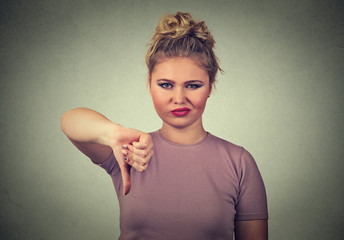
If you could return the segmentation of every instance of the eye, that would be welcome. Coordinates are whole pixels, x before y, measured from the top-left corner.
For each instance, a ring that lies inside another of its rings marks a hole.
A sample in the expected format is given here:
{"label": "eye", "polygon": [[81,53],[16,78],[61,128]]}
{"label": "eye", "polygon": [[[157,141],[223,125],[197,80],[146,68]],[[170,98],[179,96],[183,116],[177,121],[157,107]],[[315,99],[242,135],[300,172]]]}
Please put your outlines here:
{"label": "eye", "polygon": [[203,86],[202,84],[189,84],[185,86],[187,87],[185,88],[193,89],[197,89]]}
{"label": "eye", "polygon": [[174,86],[170,83],[159,83],[158,85],[163,88],[165,89],[169,89],[173,87]]}

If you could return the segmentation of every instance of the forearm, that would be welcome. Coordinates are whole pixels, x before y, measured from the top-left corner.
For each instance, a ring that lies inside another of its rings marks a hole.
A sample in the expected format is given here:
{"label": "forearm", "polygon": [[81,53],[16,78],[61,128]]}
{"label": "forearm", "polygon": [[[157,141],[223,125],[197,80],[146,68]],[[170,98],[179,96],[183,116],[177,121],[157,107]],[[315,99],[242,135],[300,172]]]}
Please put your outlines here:
{"label": "forearm", "polygon": [[[65,113],[61,118],[61,126],[62,130],[72,143],[83,153],[96,163],[102,163],[108,158],[110,153],[113,152],[121,170],[123,179],[125,193],[129,192],[130,186],[130,171],[129,165],[142,172],[147,168],[147,164],[153,154],[152,147],[153,146],[151,136],[138,130],[130,128],[125,128],[111,121],[101,114],[90,109],[84,108],[76,108]],[[123,149],[123,145],[126,145],[126,150]]]}
{"label": "forearm", "polygon": [[[97,112],[90,109],[84,108],[77,108],[69,111],[64,114],[61,118],[61,128],[67,137],[72,140],[77,142],[92,143],[96,143],[104,145],[109,146],[110,134],[114,135],[116,128],[120,129],[122,127],[120,125],[113,123],[103,115]],[[115,141],[114,136],[111,136],[111,141]]]}

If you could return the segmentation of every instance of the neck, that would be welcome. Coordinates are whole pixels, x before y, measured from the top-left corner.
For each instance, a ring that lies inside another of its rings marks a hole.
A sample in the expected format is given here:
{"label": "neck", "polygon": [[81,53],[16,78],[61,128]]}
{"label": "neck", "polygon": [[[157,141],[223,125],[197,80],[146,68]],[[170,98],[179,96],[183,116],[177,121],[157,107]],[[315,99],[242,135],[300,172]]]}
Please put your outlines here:
{"label": "neck", "polygon": [[176,128],[164,122],[162,127],[160,130],[161,135],[170,141],[175,143],[188,145],[197,143],[198,142],[202,140],[207,134],[203,127],[201,119],[200,118],[200,122],[191,126],[189,126],[186,128]]}

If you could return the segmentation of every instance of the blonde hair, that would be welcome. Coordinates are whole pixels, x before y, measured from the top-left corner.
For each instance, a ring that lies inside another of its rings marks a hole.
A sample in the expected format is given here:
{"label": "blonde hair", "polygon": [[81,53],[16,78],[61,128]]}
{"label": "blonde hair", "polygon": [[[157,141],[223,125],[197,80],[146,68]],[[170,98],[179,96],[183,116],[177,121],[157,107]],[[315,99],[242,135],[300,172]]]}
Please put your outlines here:
{"label": "blonde hair", "polygon": [[165,58],[178,57],[187,57],[191,58],[203,67],[208,72],[210,85],[213,86],[216,80],[216,75],[219,69],[222,73],[222,70],[219,66],[218,58],[215,55],[213,49],[215,45],[215,41],[213,37],[204,22],[194,20],[189,13],[178,12],[174,15],[168,15],[162,18],[155,29],[155,32],[152,38],[145,58],[148,69],[149,80],[155,65]]}

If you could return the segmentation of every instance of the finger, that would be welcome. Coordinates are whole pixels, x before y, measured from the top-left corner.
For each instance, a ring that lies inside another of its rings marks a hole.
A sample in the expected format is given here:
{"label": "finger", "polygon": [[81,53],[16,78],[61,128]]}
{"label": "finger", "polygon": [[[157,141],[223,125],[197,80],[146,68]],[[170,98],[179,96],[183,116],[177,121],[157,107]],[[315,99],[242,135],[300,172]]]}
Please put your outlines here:
{"label": "finger", "polygon": [[132,152],[134,151],[134,146],[129,144],[126,144],[122,146],[124,148],[122,149],[128,150]]}
{"label": "finger", "polygon": [[124,147],[122,148],[129,150],[129,145],[125,144],[121,146]]}
{"label": "finger", "polygon": [[147,156],[146,155],[145,160],[147,164],[147,166],[152,157],[154,153],[152,149]]}
{"label": "finger", "polygon": [[124,163],[119,165],[121,171],[123,186],[123,194],[126,195],[130,192],[131,186],[130,169],[132,167],[124,162],[122,162]]}
{"label": "finger", "polygon": [[134,161],[132,158],[132,153],[125,151],[127,150],[122,150],[123,155],[123,159],[125,162],[126,163],[131,166],[133,165]]}
{"label": "finger", "polygon": [[136,162],[133,162],[133,163],[132,167],[137,171],[142,173],[143,172],[147,169],[147,165],[144,166]]}
{"label": "finger", "polygon": [[146,146],[146,148],[152,148],[153,144],[152,139],[150,134],[146,133],[142,133],[140,136],[139,141],[139,143],[144,143]]}
{"label": "finger", "polygon": [[[122,153],[126,156],[128,155],[131,159],[133,155],[138,155],[140,157],[145,158],[150,153],[151,149],[152,148],[140,149],[139,149],[135,147],[132,145],[123,145],[123,148],[126,148],[124,149],[122,149]],[[130,153],[130,157],[129,155]]]}
{"label": "finger", "polygon": [[138,155],[134,154],[132,158],[135,162],[143,166],[146,166],[151,158],[153,154],[153,151],[151,151],[144,157],[142,157]]}
{"label": "finger", "polygon": [[129,150],[135,154],[140,156],[141,157],[145,158],[150,152],[153,146],[153,144],[152,143],[147,145],[146,143],[142,143],[134,142],[133,145],[123,145],[124,148]]}
{"label": "finger", "polygon": [[123,149],[126,149],[134,153],[143,157],[147,156],[149,151],[152,149],[153,145],[152,143],[149,144],[137,142],[133,142],[133,145],[128,144],[122,145]]}
{"label": "finger", "polygon": [[135,148],[140,149],[146,149],[148,145],[146,143],[142,142],[133,142],[132,144]]}
{"label": "finger", "polygon": [[145,158],[142,158],[132,153],[127,150],[122,150],[123,155],[123,159],[127,164],[131,166],[137,170],[137,171],[142,172],[146,170],[147,166],[146,166],[148,162],[147,161]]}
{"label": "finger", "polygon": [[133,153],[138,156],[144,158],[146,158],[151,151],[151,149],[140,149],[134,148],[134,149]]}
{"label": "finger", "polygon": [[[153,154],[153,151],[151,150],[148,152],[147,150],[136,149],[133,145],[126,144],[128,145],[123,145],[124,150],[123,148],[121,151],[122,152],[124,161],[131,166],[136,170],[140,172],[144,172],[146,170],[147,166],[147,165]],[[141,154],[142,155],[135,154],[134,152]]]}
{"label": "finger", "polygon": [[[147,160],[144,158],[131,152],[128,150],[122,150],[123,156],[124,161],[128,163],[129,165],[133,166],[136,170],[140,171],[142,170],[141,167],[137,167],[136,163],[137,164],[144,166],[147,164]],[[136,164],[134,165],[135,162]]]}

